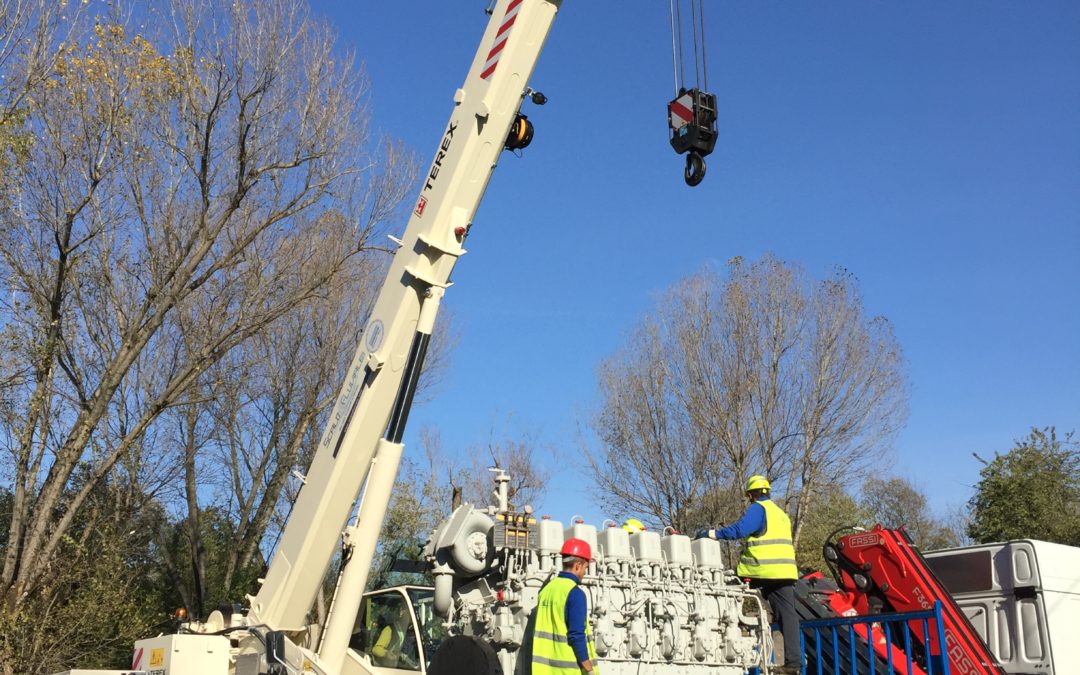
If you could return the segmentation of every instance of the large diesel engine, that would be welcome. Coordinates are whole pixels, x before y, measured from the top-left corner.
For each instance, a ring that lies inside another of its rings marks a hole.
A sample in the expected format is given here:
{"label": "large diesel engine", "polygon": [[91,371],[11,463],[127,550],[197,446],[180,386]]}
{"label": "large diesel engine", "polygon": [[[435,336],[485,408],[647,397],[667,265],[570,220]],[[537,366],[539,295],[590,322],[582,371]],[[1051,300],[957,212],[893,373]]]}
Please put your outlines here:
{"label": "large diesel engine", "polygon": [[574,537],[588,541],[595,557],[580,585],[587,594],[594,642],[603,675],[742,674],[755,667],[764,668],[771,646],[766,614],[760,595],[743,584],[723,563],[720,544],[712,540],[690,540],[688,536],[645,531],[632,534],[613,524],[600,530],[579,520],[566,527],[556,520],[534,517],[528,508],[518,513],[507,509],[504,474],[497,477],[499,505],[482,510],[467,504],[460,507],[435,530],[425,552],[435,580],[435,613],[445,617],[452,633],[475,638],[491,647],[505,675],[529,672],[532,615],[540,588],[561,569],[559,551],[565,538]]}

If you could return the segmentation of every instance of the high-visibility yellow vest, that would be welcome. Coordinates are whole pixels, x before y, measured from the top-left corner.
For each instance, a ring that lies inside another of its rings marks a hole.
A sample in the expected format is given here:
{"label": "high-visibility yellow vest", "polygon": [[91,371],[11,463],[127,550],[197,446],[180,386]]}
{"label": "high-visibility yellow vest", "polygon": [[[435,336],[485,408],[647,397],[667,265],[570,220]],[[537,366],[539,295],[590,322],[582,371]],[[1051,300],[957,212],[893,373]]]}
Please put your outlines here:
{"label": "high-visibility yellow vest", "polygon": [[371,651],[375,665],[387,667],[396,667],[400,660],[404,637],[404,629],[387,624],[383,629]]}
{"label": "high-visibility yellow vest", "polygon": [[[581,671],[574,651],[567,639],[567,627],[565,617],[566,602],[570,592],[576,585],[573,580],[561,577],[557,577],[550,580],[539,592],[535,614],[535,627],[532,646],[532,675],[579,675]],[[593,663],[594,673],[599,673],[595,663],[595,654],[590,623],[586,615],[585,629],[590,659]]]}
{"label": "high-visibility yellow vest", "polygon": [[756,503],[765,508],[766,528],[762,535],[747,537],[737,570],[738,576],[758,579],[798,579],[798,574],[792,537],[792,530],[789,517],[782,509],[770,500],[761,500]]}

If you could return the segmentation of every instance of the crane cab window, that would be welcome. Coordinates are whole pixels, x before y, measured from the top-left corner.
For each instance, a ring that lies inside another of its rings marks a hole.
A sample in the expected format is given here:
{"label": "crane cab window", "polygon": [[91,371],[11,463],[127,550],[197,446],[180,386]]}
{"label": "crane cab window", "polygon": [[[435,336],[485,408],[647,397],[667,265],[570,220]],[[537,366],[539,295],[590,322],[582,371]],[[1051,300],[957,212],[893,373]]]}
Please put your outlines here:
{"label": "crane cab window", "polygon": [[422,645],[422,649],[426,665],[430,668],[431,661],[439,646],[448,635],[442,619],[434,613],[434,594],[430,588],[409,588],[408,593],[416,619]]}
{"label": "crane cab window", "polygon": [[354,650],[368,656],[375,666],[419,672],[421,664],[413,618],[409,603],[403,595],[395,592],[376,595],[365,596],[349,645]]}

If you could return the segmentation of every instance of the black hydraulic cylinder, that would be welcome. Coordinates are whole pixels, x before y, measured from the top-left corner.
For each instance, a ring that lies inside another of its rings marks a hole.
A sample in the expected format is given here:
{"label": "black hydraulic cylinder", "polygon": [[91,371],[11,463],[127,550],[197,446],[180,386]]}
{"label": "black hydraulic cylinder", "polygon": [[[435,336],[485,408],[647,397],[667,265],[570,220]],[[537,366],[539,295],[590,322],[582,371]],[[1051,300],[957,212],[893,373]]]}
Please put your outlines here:
{"label": "black hydraulic cylinder", "polygon": [[417,331],[414,336],[404,374],[392,411],[385,436],[387,440],[399,444],[403,435],[430,340],[431,335]]}

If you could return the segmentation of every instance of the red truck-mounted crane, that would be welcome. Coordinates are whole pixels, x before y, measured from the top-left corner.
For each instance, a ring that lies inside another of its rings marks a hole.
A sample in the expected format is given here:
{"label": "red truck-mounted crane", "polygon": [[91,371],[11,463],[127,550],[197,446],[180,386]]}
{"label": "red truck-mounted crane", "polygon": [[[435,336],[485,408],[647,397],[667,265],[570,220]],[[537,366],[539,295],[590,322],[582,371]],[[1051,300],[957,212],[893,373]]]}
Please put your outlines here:
{"label": "red truck-mounted crane", "polygon": [[952,673],[958,675],[1003,675],[1003,670],[963,612],[916,548],[904,529],[889,529],[878,525],[869,531],[855,532],[827,542],[822,550],[840,589],[829,603],[833,607],[848,605],[859,615],[872,615],[884,612],[911,612],[931,609],[936,601],[941,603],[944,641],[942,646],[937,634],[917,624],[912,627],[925,658],[941,662],[947,659]]}

